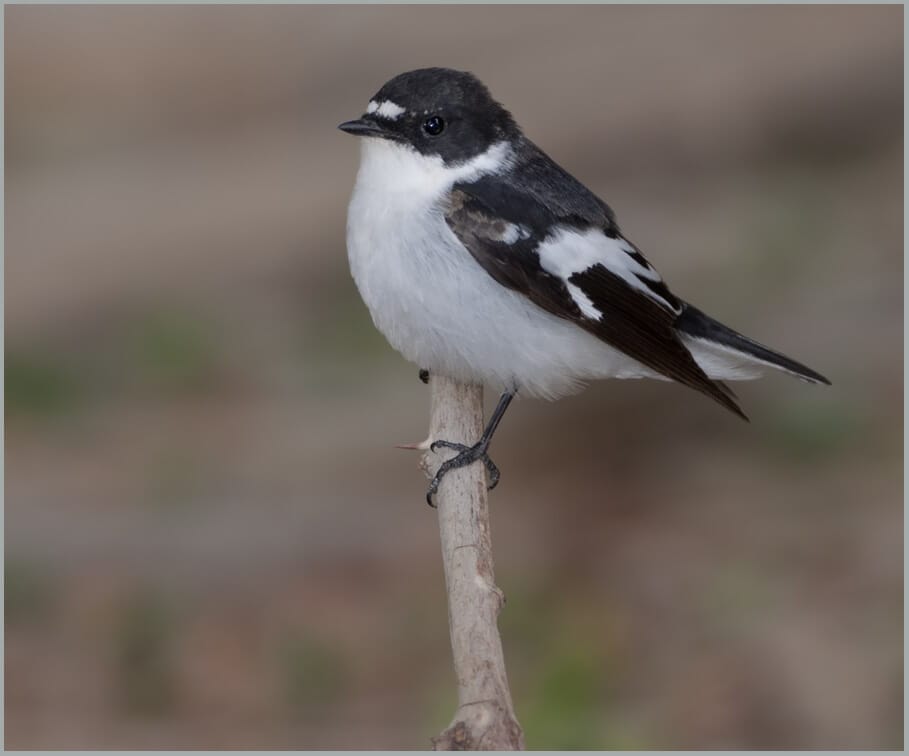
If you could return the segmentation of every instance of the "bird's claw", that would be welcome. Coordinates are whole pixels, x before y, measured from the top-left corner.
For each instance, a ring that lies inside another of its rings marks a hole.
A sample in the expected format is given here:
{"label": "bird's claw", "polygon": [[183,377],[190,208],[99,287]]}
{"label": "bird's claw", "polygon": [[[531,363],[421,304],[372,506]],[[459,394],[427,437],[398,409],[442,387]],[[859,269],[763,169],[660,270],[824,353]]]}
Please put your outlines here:
{"label": "bird's claw", "polygon": [[498,484],[500,477],[500,472],[487,453],[488,443],[480,442],[473,446],[469,446],[454,442],[439,440],[430,444],[430,450],[435,452],[440,448],[446,448],[459,452],[456,456],[442,463],[432,479],[426,495],[426,499],[429,506],[435,508],[432,498],[437,491],[442,478],[451,470],[466,466],[478,460],[483,462],[487,470],[489,482],[487,487],[490,491]]}
{"label": "bird's claw", "polygon": [[461,443],[445,441],[443,440],[432,441],[430,445],[430,450],[436,452],[440,448],[447,448],[459,452],[459,457],[461,453],[469,451],[473,448]]}

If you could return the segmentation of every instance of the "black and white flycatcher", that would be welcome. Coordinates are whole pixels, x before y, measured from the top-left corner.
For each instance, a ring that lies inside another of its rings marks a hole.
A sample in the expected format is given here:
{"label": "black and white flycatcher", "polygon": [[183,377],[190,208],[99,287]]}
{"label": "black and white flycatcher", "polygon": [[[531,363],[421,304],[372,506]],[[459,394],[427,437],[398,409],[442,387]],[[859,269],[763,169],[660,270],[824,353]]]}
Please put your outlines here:
{"label": "black and white flycatcher", "polygon": [[432,445],[453,448],[460,453],[442,465],[427,494],[429,502],[445,472],[476,461],[485,463],[494,487],[499,473],[487,455],[490,438],[515,394],[554,399],[580,389],[590,379],[643,377],[675,380],[707,395],[746,420],[725,380],[758,378],[763,368],[775,368],[812,383],[829,383],[822,375],[731,330],[673,294],[639,249],[621,233],[612,209],[526,138],[511,115],[474,75],[441,67],[406,72],[388,81],[369,102],[362,117],[339,125],[341,130],[362,137],[361,162],[348,212],[347,243],[352,274],[376,325],[395,349],[421,368],[462,381],[491,385],[504,393],[481,439],[472,448],[439,440]]}

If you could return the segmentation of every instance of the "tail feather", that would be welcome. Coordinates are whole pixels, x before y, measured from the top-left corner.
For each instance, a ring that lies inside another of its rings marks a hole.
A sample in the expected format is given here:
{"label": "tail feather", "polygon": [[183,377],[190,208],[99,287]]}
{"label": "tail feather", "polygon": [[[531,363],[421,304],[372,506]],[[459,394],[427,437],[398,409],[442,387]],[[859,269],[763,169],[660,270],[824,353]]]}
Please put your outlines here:
{"label": "tail feather", "polygon": [[[696,342],[702,342],[704,346],[724,351],[731,351],[752,361],[780,369],[808,382],[830,385],[830,381],[822,375],[804,365],[761,344],[725,326],[691,305],[686,306],[674,325],[681,334]],[[745,374],[739,377],[753,377]]]}

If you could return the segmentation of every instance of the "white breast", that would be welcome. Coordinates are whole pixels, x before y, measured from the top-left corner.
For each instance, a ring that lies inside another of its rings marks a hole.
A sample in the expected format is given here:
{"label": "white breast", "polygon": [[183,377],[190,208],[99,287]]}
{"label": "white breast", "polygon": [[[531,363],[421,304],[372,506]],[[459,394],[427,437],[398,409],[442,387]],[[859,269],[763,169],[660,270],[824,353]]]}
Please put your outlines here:
{"label": "white breast", "polygon": [[656,376],[653,372],[565,320],[549,314],[518,293],[502,287],[478,264],[446,225],[439,203],[454,184],[495,170],[509,159],[507,144],[494,145],[486,154],[456,168],[446,168],[440,159],[423,156],[408,147],[380,139],[362,138],[362,160],[348,214],[348,251],[353,277],[378,329],[400,353],[420,367],[462,380],[486,383],[498,389],[518,388],[522,394],[554,398],[576,389],[588,378]]}

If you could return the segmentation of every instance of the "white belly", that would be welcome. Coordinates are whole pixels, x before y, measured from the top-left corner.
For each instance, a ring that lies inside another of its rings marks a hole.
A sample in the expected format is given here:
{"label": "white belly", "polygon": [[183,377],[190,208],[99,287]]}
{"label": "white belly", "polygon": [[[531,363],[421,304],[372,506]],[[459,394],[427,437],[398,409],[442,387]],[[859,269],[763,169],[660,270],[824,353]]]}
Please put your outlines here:
{"label": "white belly", "polygon": [[[607,377],[655,377],[654,373],[568,321],[547,313],[522,295],[501,286],[480,266],[451,232],[437,206],[452,181],[439,166],[396,145],[365,138],[362,163],[348,213],[348,251],[353,277],[376,325],[396,350],[420,367],[462,380],[488,384],[499,390],[517,388],[521,394],[554,398],[580,388],[585,380]],[[390,186],[387,177],[397,177]]]}

